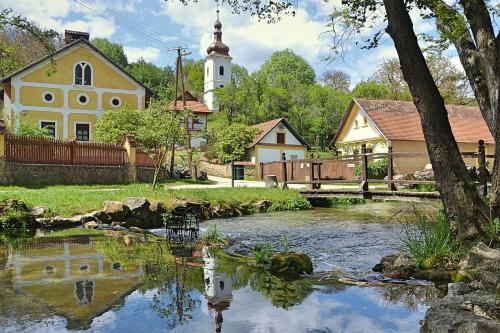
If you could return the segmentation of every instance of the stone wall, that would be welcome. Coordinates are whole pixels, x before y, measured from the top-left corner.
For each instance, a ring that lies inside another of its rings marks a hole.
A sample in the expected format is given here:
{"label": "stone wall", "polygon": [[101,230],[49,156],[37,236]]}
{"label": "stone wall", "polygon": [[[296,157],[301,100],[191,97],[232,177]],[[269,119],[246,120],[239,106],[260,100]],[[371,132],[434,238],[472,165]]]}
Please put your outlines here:
{"label": "stone wall", "polygon": [[[200,158],[200,169],[210,175],[221,177],[231,177],[231,164],[220,164],[212,162],[202,158]],[[256,173],[255,166],[245,166],[244,173],[246,177],[255,177]]]}
{"label": "stone wall", "polygon": [[[154,173],[155,169],[151,167],[137,167],[136,169],[137,174],[136,179],[137,182],[146,183],[150,183],[153,181]],[[166,169],[161,169],[158,178],[159,181],[164,180],[168,178],[168,174]]]}
{"label": "stone wall", "polygon": [[[74,165],[40,164],[34,164],[10,162],[0,158],[0,185],[19,185],[34,186],[64,184],[121,184],[132,183],[134,180],[134,169],[126,166],[96,166]],[[154,172],[153,168],[136,167],[136,182],[151,182]],[[162,173],[160,179],[165,179],[166,174]]]}

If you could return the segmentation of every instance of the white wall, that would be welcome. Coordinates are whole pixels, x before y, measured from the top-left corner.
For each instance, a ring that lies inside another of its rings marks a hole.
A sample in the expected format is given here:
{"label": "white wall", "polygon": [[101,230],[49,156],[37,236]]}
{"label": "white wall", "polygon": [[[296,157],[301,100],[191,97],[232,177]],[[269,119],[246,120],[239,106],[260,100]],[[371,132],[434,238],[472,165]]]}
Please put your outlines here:
{"label": "white wall", "polygon": [[259,144],[276,144],[277,136],[276,138],[276,133],[279,132],[285,132],[285,144],[292,145],[302,145],[302,144],[283,124],[283,130],[278,130],[279,125],[278,125],[270,131],[266,136],[259,141]]}
{"label": "white wall", "polygon": [[[231,62],[232,58],[228,56],[212,55],[208,55],[205,62],[204,75],[204,91],[203,102],[210,110],[214,111],[218,111],[218,106],[215,100],[215,89],[220,87],[225,86],[230,83],[232,74],[231,67]],[[224,75],[219,75],[219,70],[220,66],[224,66]],[[208,75],[206,74],[208,69]]]}
{"label": "white wall", "polygon": [[286,160],[292,160],[292,155],[296,155],[298,159],[305,159],[305,150],[291,149],[269,148],[261,148],[257,146],[258,154],[258,161],[252,160],[257,163],[263,163],[279,161],[281,160],[281,152],[285,153]]}

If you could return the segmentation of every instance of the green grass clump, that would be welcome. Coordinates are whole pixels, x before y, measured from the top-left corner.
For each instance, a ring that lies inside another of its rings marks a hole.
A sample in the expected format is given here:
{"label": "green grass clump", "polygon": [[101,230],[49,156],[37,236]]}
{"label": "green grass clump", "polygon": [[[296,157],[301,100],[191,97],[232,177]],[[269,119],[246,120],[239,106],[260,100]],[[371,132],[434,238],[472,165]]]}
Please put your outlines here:
{"label": "green grass clump", "polygon": [[443,259],[453,261],[460,254],[460,245],[455,242],[452,236],[451,230],[444,211],[440,210],[437,214],[421,214],[415,210],[415,222],[405,225],[405,234],[403,240],[403,249],[409,253],[414,260],[417,267],[427,269],[431,268],[438,262]]}
{"label": "green grass clump", "polygon": [[260,265],[264,265],[266,266],[270,265],[273,256],[274,250],[274,246],[270,243],[265,243],[267,244],[258,245],[253,251],[256,263]]}
{"label": "green grass clump", "polygon": [[487,234],[490,238],[489,245],[491,247],[496,247],[500,246],[500,220],[497,216],[497,218],[490,220],[488,224],[486,224],[484,228]]}
{"label": "green grass clump", "polygon": [[208,226],[207,230],[203,236],[202,239],[205,244],[214,245],[220,245],[225,243],[224,238],[222,237],[215,224]]}
{"label": "green grass clump", "polygon": [[72,228],[68,229],[60,230],[57,231],[49,232],[40,237],[45,238],[63,238],[81,236],[97,236],[104,235],[106,231],[102,230],[98,230],[79,228]]}
{"label": "green grass clump", "polygon": [[298,197],[296,198],[292,198],[288,199],[290,200],[273,202],[273,204],[268,208],[268,212],[278,211],[289,210],[306,210],[311,208],[312,207],[309,201],[306,199],[302,197]]}

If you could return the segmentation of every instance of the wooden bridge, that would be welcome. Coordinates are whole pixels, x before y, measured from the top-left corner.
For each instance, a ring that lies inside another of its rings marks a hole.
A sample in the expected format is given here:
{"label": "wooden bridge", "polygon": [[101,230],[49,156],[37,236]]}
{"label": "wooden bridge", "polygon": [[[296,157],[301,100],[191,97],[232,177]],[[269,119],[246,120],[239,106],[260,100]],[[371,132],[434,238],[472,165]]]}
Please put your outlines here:
{"label": "wooden bridge", "polygon": [[[383,200],[414,201],[437,201],[441,199],[438,191],[419,191],[412,188],[424,185],[436,187],[436,182],[432,180],[405,179],[400,177],[394,177],[395,159],[401,164],[416,159],[425,160],[429,156],[425,153],[403,152],[393,152],[392,147],[388,147],[388,153],[374,153],[367,151],[366,145],[362,144],[360,154],[337,156],[331,158],[300,160],[286,160],[284,154],[280,162],[261,163],[259,173],[262,180],[268,175],[275,175],[285,188],[292,184],[301,184],[306,185],[306,189],[299,191],[303,196],[309,199],[334,198],[359,198]],[[460,152],[467,165],[475,165],[470,168],[471,177],[483,195],[487,196],[487,186],[488,172],[486,166],[486,160],[495,156],[485,154],[484,142],[480,140],[477,152]],[[379,160],[387,158],[387,176],[383,179],[370,179],[368,164],[369,160]],[[360,176],[354,176],[354,169],[358,164],[360,169]],[[342,188],[349,184],[350,189]],[[400,190],[404,186],[407,190]]]}

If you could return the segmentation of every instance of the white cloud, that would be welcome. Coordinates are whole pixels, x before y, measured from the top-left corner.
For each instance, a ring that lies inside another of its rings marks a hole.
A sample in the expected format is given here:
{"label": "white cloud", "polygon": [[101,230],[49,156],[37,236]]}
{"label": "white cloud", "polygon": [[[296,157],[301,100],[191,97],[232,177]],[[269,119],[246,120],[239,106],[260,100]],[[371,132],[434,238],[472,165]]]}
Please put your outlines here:
{"label": "white cloud", "polygon": [[64,23],[64,29],[83,31],[90,33],[91,38],[110,38],[116,31],[116,27],[114,22],[110,21],[98,16],[88,16],[83,20],[72,21]]}
{"label": "white cloud", "polygon": [[[275,51],[289,48],[313,64],[318,63],[321,52],[326,50],[327,45],[319,40],[320,34],[324,29],[324,21],[313,21],[305,9],[299,8],[294,16],[285,16],[277,24],[269,24],[245,13],[239,15],[231,14],[230,10],[222,7],[220,14],[223,27],[223,40],[230,48],[230,55],[234,58],[234,62],[244,65],[251,71],[255,70]],[[183,34],[199,38],[199,45],[193,46],[199,50],[200,56],[206,56],[206,49],[213,39],[213,24],[215,20],[215,4],[208,1],[186,6],[176,3],[163,3],[163,13],[173,21],[181,26]],[[192,15],[195,9],[197,15]]]}
{"label": "white cloud", "polygon": [[129,61],[130,62],[134,62],[141,58],[142,58],[147,61],[154,61],[159,59],[160,55],[160,50],[156,48],[152,47],[141,48],[139,47],[134,47],[124,46],[124,51],[126,54]]}

